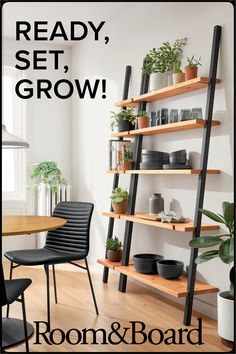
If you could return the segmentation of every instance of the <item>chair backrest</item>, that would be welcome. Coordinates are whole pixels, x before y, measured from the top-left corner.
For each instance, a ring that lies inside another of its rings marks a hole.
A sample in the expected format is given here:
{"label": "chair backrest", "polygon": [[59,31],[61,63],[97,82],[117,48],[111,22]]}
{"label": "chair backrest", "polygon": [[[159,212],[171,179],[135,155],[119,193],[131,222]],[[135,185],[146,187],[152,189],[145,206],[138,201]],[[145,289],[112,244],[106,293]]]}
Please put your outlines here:
{"label": "chair backrest", "polygon": [[1,306],[4,306],[6,303],[7,298],[6,294],[6,290],[4,276],[2,264],[1,262],[0,271],[0,300]]}
{"label": "chair backrest", "polygon": [[67,223],[63,226],[57,229],[50,231],[48,231],[46,241],[45,248],[58,251],[70,253],[82,253],[87,255],[89,250],[89,241],[90,227],[91,219],[94,207],[93,203],[80,202],[64,201],[58,203],[55,208],[53,214],[54,217],[60,217],[66,219]]}

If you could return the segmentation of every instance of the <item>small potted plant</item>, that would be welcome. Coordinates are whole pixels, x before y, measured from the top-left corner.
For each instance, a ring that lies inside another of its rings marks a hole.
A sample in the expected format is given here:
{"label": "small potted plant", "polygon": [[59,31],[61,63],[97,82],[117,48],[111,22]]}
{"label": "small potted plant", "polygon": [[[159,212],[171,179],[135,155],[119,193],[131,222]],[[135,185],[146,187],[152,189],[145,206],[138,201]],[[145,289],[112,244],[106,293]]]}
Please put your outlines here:
{"label": "small potted plant", "polygon": [[118,167],[119,170],[131,170],[132,168],[132,153],[130,151],[126,151],[120,155]]}
{"label": "small potted plant", "polygon": [[60,184],[67,184],[67,181],[63,178],[62,177],[61,171],[58,167],[56,162],[52,161],[43,161],[43,162],[35,164],[34,166],[35,166],[32,174],[31,177],[35,183],[39,184],[42,183],[49,185],[52,189],[53,194],[54,193],[58,191],[57,185]]}
{"label": "small potted plant", "polygon": [[127,191],[119,187],[118,187],[114,189],[112,194],[111,197],[112,201],[112,205],[114,213],[120,214],[124,214],[127,212],[128,208],[128,197],[129,195]]}
{"label": "small potted plant", "polygon": [[138,114],[138,128],[140,129],[145,128],[149,126],[149,120],[148,113],[145,111],[139,111]]}
{"label": "small potted plant", "polygon": [[[194,248],[202,248],[218,246],[218,249],[212,249],[203,253],[195,259],[195,264],[201,264],[217,257],[224,263],[230,265],[234,260],[234,203],[224,202],[222,204],[223,215],[216,214],[208,210],[202,209],[201,212],[211,219],[226,226],[228,230],[223,235],[205,236],[196,238],[190,241],[189,245]],[[223,291],[219,292],[217,297],[218,303],[218,332],[219,336],[227,341],[233,342],[234,338],[234,283],[235,277],[234,266],[232,266],[229,272],[230,288],[228,291]]]}
{"label": "small potted plant", "polygon": [[198,66],[199,66],[202,64],[200,63],[201,57],[197,58],[199,59],[195,59],[194,54],[191,58],[187,57],[187,63],[188,65],[184,67],[185,75],[185,81],[193,79],[197,77],[198,71]]}
{"label": "small potted plant", "polygon": [[134,109],[129,107],[125,107],[127,108],[123,108],[117,113],[113,111],[110,113],[112,113],[111,118],[111,128],[113,131],[115,127],[118,127],[118,131],[120,132],[132,130],[135,128],[136,117],[134,113]]}
{"label": "small potted plant", "polygon": [[108,238],[107,242],[106,243],[106,255],[107,259],[113,262],[118,262],[121,260],[122,256],[122,243],[116,236],[113,238]]}
{"label": "small potted plant", "polygon": [[177,84],[185,81],[185,74],[181,69],[181,62],[182,61],[178,60],[174,62],[173,67],[173,85],[176,85]]}

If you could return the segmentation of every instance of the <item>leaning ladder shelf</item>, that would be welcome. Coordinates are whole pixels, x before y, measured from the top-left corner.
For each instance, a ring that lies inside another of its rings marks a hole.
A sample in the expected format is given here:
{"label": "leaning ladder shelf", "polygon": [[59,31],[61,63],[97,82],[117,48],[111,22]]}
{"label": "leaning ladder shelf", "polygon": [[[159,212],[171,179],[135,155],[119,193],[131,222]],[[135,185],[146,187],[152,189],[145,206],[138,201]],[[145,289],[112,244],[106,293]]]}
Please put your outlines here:
{"label": "leaning ladder shelf", "polygon": [[[166,293],[176,297],[186,297],[183,322],[186,326],[191,324],[192,308],[194,295],[218,292],[217,288],[208,284],[205,284],[196,280],[196,267],[195,260],[198,254],[198,249],[191,249],[188,277],[183,276],[176,280],[167,280],[162,278],[158,275],[144,275],[135,271],[130,257],[130,251],[133,227],[133,223],[138,223],[150,226],[162,228],[170,230],[174,232],[192,232],[192,238],[199,237],[202,231],[214,230],[218,230],[218,225],[206,224],[202,224],[202,215],[200,211],[203,205],[205,190],[206,174],[219,174],[220,170],[215,170],[207,169],[209,147],[211,131],[211,127],[219,125],[219,121],[212,119],[215,89],[215,85],[220,83],[220,79],[216,79],[221,29],[220,25],[214,27],[209,77],[201,77],[178,84],[170,86],[154,92],[147,92],[149,79],[148,75],[142,75],[140,95],[133,98],[128,98],[128,84],[131,68],[127,66],[123,97],[123,100],[114,104],[118,107],[134,107],[138,105],[138,110],[145,110],[147,103],[179,95],[201,89],[207,88],[207,94],[205,119],[194,120],[169,124],[124,132],[111,135],[121,140],[125,137],[131,138],[135,138],[134,170],[124,171],[109,170],[106,172],[114,174],[113,189],[118,186],[119,179],[119,175],[123,173],[130,175],[130,181],[128,214],[114,214],[111,207],[110,212],[102,213],[109,218],[107,237],[112,238],[114,219],[125,220],[125,225],[124,242],[122,262],[118,263],[111,262],[106,259],[101,259],[97,261],[104,266],[103,282],[108,282],[108,270],[112,269],[120,273],[119,289],[122,293],[126,291],[127,277],[135,279],[142,283],[149,285]],[[198,175],[198,184],[194,220],[184,224],[167,224],[152,220],[147,220],[140,217],[139,213],[135,212],[135,208],[138,180],[139,174],[157,174],[174,175],[172,174]],[[184,131],[198,128],[203,128],[203,134],[200,169],[188,170],[139,170],[139,164],[141,159],[141,155],[143,136],[148,135],[155,135],[173,132]]]}

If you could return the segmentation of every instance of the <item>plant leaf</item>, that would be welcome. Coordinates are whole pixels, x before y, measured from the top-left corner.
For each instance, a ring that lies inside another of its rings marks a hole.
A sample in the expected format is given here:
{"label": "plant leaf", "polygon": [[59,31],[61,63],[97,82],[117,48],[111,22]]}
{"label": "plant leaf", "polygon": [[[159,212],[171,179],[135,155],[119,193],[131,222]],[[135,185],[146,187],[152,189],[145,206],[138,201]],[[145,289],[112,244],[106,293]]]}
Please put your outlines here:
{"label": "plant leaf", "polygon": [[224,241],[219,237],[221,236],[203,236],[205,237],[200,237],[193,239],[189,242],[190,247],[198,248],[211,247],[222,243]]}
{"label": "plant leaf", "polygon": [[204,209],[200,209],[201,212],[203,212],[201,213],[205,215],[214,221],[216,221],[216,222],[225,224],[225,222],[223,218],[216,214],[208,210]]}
{"label": "plant leaf", "polygon": [[195,263],[198,264],[204,263],[216,257],[218,257],[218,250],[211,250],[213,251],[209,251],[205,252],[199,256],[195,259]]}
{"label": "plant leaf", "polygon": [[233,284],[234,286],[235,280],[235,271],[234,266],[233,266],[230,271],[229,276],[231,284]]}
{"label": "plant leaf", "polygon": [[234,219],[234,203],[224,202],[222,204],[223,213],[226,224],[226,225],[230,230],[232,227],[232,226]]}
{"label": "plant leaf", "polygon": [[226,240],[219,246],[219,256],[222,261],[227,264],[230,264],[234,259],[234,240],[235,239],[231,238]]}

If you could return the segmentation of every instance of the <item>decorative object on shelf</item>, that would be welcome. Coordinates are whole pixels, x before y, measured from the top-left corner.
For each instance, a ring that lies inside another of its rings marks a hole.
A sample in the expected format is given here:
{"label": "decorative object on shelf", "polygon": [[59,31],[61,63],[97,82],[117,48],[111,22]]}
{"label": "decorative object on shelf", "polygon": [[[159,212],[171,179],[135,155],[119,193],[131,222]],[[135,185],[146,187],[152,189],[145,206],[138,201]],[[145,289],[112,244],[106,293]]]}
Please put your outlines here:
{"label": "decorative object on shelf", "polygon": [[191,165],[177,164],[164,164],[163,167],[164,170],[187,170],[187,169],[191,170],[192,168],[192,166]]}
{"label": "decorative object on shelf", "polygon": [[159,125],[161,125],[160,112],[160,110],[157,110],[157,111],[156,115],[157,113],[156,118],[156,123],[157,127]]}
{"label": "decorative object on shelf", "polygon": [[151,112],[150,125],[151,127],[156,126],[157,112],[153,111],[155,112]]}
{"label": "decorative object on shelf", "polygon": [[151,197],[149,199],[149,214],[156,215],[162,212],[164,212],[164,199],[161,195],[160,193],[153,193]]}
{"label": "decorative object on shelf", "polygon": [[187,63],[188,65],[184,67],[185,75],[185,79],[186,81],[189,80],[196,78],[198,73],[198,66],[202,65],[201,64],[200,62],[201,58],[200,56],[197,60],[194,55],[190,58],[187,57]]}
{"label": "decorative object on shelf", "polygon": [[203,117],[202,108],[192,108],[191,119],[202,119]]}
{"label": "decorative object on shelf", "polygon": [[174,260],[159,260],[161,261],[157,261],[157,270],[160,276],[166,279],[176,279],[182,275],[183,273],[184,268],[184,264],[182,261]]}
{"label": "decorative object on shelf", "polygon": [[114,212],[115,213],[120,214],[124,214],[127,212],[128,208],[128,199],[129,195],[127,191],[126,190],[119,187],[118,187],[114,189],[112,194],[111,197],[112,201],[112,205]]}
{"label": "decorative object on shelf", "polygon": [[149,150],[143,149],[142,151],[140,167],[141,170],[163,169],[163,164],[165,164],[169,163],[169,153],[158,151]]}
{"label": "decorative object on shelf", "polygon": [[[207,217],[214,221],[224,225],[228,230],[223,235],[203,236],[193,239],[189,243],[190,247],[197,248],[202,248],[218,246],[218,249],[207,251],[203,253],[195,259],[195,263],[198,264],[204,263],[217,257],[224,263],[230,265],[234,260],[234,203],[226,202],[222,202],[222,214],[217,214],[205,209],[199,210]],[[223,291],[218,293],[218,335],[228,341],[234,342],[234,291],[235,275],[234,266],[232,266],[229,272],[230,288],[228,291]]]}
{"label": "decorative object on shelf", "polygon": [[137,116],[138,122],[138,129],[147,128],[149,125],[149,120],[148,113],[145,111],[139,111],[138,114],[138,118]]}
{"label": "decorative object on shelf", "polygon": [[133,154],[128,151],[126,151],[120,155],[119,159],[118,170],[124,170],[122,171],[131,170],[132,168],[132,162]]}
{"label": "decorative object on shelf", "polygon": [[176,109],[172,109],[170,110],[169,123],[174,123],[178,122],[178,110]]}
{"label": "decorative object on shelf", "polygon": [[182,216],[177,214],[173,211],[171,211],[167,213],[162,212],[158,215],[160,216],[162,222],[169,223],[185,223],[187,219]]}
{"label": "decorative object on shelf", "polygon": [[164,257],[160,255],[152,254],[137,254],[133,256],[134,263],[134,267],[137,272],[144,274],[157,274],[157,261],[165,259],[164,258]]}
{"label": "decorative object on shelf", "polygon": [[114,237],[108,238],[106,242],[106,253],[107,259],[111,261],[112,262],[118,262],[121,260],[122,256],[122,243],[116,236]]}
{"label": "decorative object on shelf", "polygon": [[161,115],[160,123],[161,125],[166,124],[168,124],[169,117],[168,112],[168,108],[162,108],[161,111],[160,115]]}
{"label": "decorative object on shelf", "polygon": [[170,162],[171,166],[173,164],[177,165],[175,164],[181,164],[179,165],[184,164],[182,165],[186,164],[187,160],[187,153],[185,149],[176,151],[170,153]]}
{"label": "decorative object on shelf", "polygon": [[187,43],[187,37],[182,39],[176,39],[173,45],[172,45],[167,41],[162,44],[162,46],[157,49],[155,48],[151,49],[144,59],[144,63],[142,71],[150,75],[150,81],[149,90],[152,91],[158,90],[168,85],[168,74],[170,75],[171,71],[173,67],[173,63],[179,59],[182,53],[182,47]]}
{"label": "decorative object on shelf", "polygon": [[124,140],[111,139],[110,141],[109,139],[109,169],[113,169],[116,170],[118,169],[121,163],[120,162],[120,157],[125,154],[128,153],[132,161],[133,155],[133,145],[134,145],[132,141],[124,139]]}
{"label": "decorative object on shelf", "polygon": [[38,184],[42,182],[49,185],[52,189],[53,194],[54,193],[58,191],[58,185],[61,184],[67,184],[67,182],[62,176],[61,171],[58,167],[56,162],[52,161],[43,161],[43,162],[35,164],[33,165],[35,166],[33,172],[31,176],[34,182]]}
{"label": "decorative object on shelf", "polygon": [[191,109],[181,109],[180,111],[180,115],[179,120],[182,121],[186,121],[191,119]]}
{"label": "decorative object on shelf", "polygon": [[174,62],[173,67],[173,85],[176,85],[177,84],[185,81],[185,73],[183,73],[183,72],[180,67],[181,67],[181,62],[182,61],[178,60]]}
{"label": "decorative object on shelf", "polygon": [[117,113],[113,111],[111,111],[112,114],[110,118],[111,118],[111,126],[112,132],[116,126],[117,128],[118,126],[118,131],[120,132],[132,130],[135,128],[136,117],[134,113],[134,109],[129,107],[124,107],[126,108],[123,108]]}

